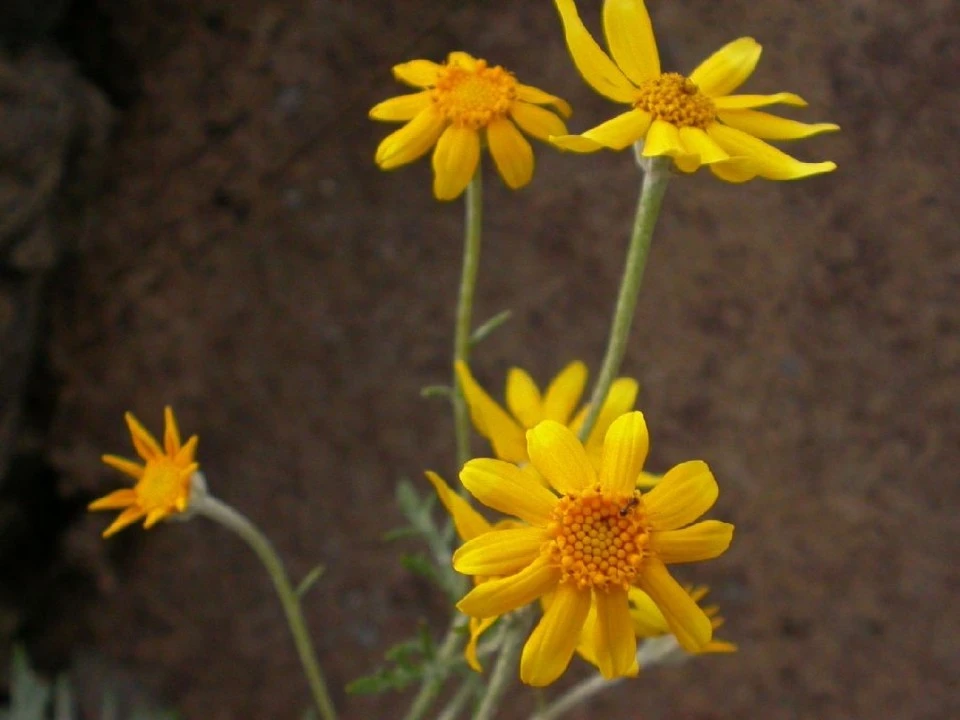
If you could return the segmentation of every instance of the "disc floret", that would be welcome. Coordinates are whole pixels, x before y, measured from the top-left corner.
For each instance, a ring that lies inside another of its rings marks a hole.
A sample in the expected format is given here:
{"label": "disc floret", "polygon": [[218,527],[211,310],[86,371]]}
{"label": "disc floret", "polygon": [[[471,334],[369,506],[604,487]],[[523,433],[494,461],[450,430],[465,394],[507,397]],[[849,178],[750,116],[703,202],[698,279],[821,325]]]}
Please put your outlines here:
{"label": "disc floret", "polygon": [[483,59],[478,59],[473,68],[455,64],[447,64],[439,71],[436,84],[432,91],[432,101],[443,117],[455,126],[477,130],[489,126],[492,121],[507,116],[517,97],[517,82],[513,75],[500,66],[490,67]]}

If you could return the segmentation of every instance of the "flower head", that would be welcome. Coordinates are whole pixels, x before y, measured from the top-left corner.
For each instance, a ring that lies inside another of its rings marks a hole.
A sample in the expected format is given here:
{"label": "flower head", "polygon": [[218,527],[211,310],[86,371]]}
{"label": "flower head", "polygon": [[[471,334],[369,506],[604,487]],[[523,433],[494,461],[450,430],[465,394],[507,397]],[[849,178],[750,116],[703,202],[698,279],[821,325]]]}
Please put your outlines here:
{"label": "flower head", "polygon": [[91,503],[88,508],[93,511],[122,509],[123,511],[103,533],[104,538],[145,517],[144,527],[149,528],[168,516],[186,510],[190,500],[191,480],[199,465],[194,460],[198,439],[195,435],[182,445],[173,410],[166,406],[164,440],[162,447],[131,413],[126,413],[125,418],[137,453],[144,462],[140,463],[113,455],[102,455],[104,463],[136,479],[135,487],[115,491]]}
{"label": "flower head", "polygon": [[708,616],[670,574],[665,565],[711,559],[725,552],[732,538],[733,525],[716,521],[694,522],[716,502],[718,487],[706,464],[697,460],[673,467],[653,490],[643,494],[635,488],[648,450],[648,435],[642,413],[632,411],[614,420],[606,434],[599,472],[590,461],[583,446],[570,429],[554,421],[544,421],[527,433],[529,461],[552,487],[544,487],[509,462],[490,459],[470,460],[459,475],[468,491],[487,506],[526,522],[526,526],[487,532],[463,544],[454,555],[454,568],[465,574],[498,577],[478,585],[457,604],[461,611],[477,619],[500,616],[549,594],[551,602],[523,648],[520,672],[523,682],[539,686],[550,684],[564,672],[578,644],[592,607],[595,611],[595,662],[603,675],[612,678],[631,674],[635,664],[636,639],[628,593],[633,586],[644,590],[658,607],[681,647],[691,652],[701,651],[712,639],[712,624]]}
{"label": "flower head", "polygon": [[629,105],[630,110],[581,134],[549,138],[559,147],[576,152],[592,152],[605,147],[619,151],[641,140],[645,157],[670,156],[679,170],[690,173],[706,164],[717,177],[730,182],[742,182],[758,177],[774,180],[790,180],[835,170],[834,162],[803,163],[768,144],[763,140],[794,140],[840,129],[833,123],[806,124],[756,110],[777,103],[803,107],[807,103],[795,94],[783,92],[771,95],[731,95],[752,74],[760,58],[761,47],[753,38],[745,37],[730,42],[699,65],[689,76],[661,71],[659,55],[650,19],[643,0],[603,0],[603,25],[612,58],[605,53],[587,31],[578,15],[574,0],[555,0],[564,26],[567,44],[576,66],[590,86],[613,101]]}
{"label": "flower head", "polygon": [[392,98],[373,106],[369,114],[374,120],[406,122],[404,126],[385,138],[377,149],[375,159],[381,169],[390,170],[418,159],[433,146],[434,194],[439,200],[450,200],[459,196],[473,177],[479,162],[482,134],[504,182],[513,190],[522,187],[531,181],[534,165],[532,147],[516,127],[545,142],[549,136],[567,133],[565,125],[558,115],[569,116],[571,110],[566,102],[537,88],[519,83],[513,75],[500,66],[492,66],[463,52],[452,52],[444,65],[425,60],[415,60],[393,67],[397,79],[421,91]]}

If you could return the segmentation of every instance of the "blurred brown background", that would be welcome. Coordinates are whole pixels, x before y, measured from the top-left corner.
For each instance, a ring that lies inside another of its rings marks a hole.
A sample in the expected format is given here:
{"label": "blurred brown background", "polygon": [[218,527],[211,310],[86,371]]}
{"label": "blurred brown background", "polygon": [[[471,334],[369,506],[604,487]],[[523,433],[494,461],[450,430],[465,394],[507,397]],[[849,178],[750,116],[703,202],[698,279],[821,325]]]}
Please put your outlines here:
{"label": "blurred brown background", "polygon": [[[373,149],[392,127],[366,121],[369,105],[402,91],[388,69],[400,61],[465,49],[573,102],[572,128],[580,131],[619,110],[585,87],[570,62],[552,3],[295,0],[78,0],[74,3],[31,4],[3,28],[0,219],[0,441],[7,470],[0,508],[0,652],[14,635],[26,638],[43,668],[70,668],[82,686],[106,674],[188,718],[296,718],[309,700],[270,582],[241,542],[202,520],[99,540],[106,518],[82,513],[84,502],[117,486],[119,477],[98,464],[99,453],[129,451],[121,414],[129,408],[157,430],[165,402],[174,404],[184,429],[201,435],[201,461],[214,491],[266,528],[297,577],[321,561],[329,570],[306,603],[311,627],[345,718],[397,717],[397,698],[347,698],[338,688],[380,662],[383,650],[425,621],[440,629],[447,613],[437,592],[398,567],[401,546],[382,542],[381,533],[402,523],[392,501],[394,482],[430,467],[454,476],[448,407],[419,397],[420,387],[447,380],[461,237],[462,206],[432,200],[428,161],[385,175],[372,164]],[[668,192],[624,370],[642,382],[640,403],[651,427],[653,469],[695,457],[710,461],[723,489],[714,515],[738,524],[734,548],[718,562],[685,569],[684,578],[710,584],[741,652],[642,675],[569,717],[721,720],[739,718],[960,717],[956,561],[960,377],[960,247],[957,236],[959,9],[948,0],[753,3],[745,0],[650,1],[667,66],[684,71],[739,34],[758,37],[766,52],[746,92],[797,91],[811,102],[800,119],[837,121],[844,131],[793,146],[804,160],[835,159],[838,172],[799,183],[722,185],[706,173],[678,179]],[[584,358],[595,370],[602,353],[639,178],[628,154],[562,155],[540,145],[533,185],[511,194],[487,168],[486,233],[476,320],[510,307],[514,319],[478,349],[474,370],[497,389],[512,363],[545,381],[569,359]],[[532,705],[520,692],[502,717],[525,717]],[[581,13],[597,29],[600,0],[582,0]]]}

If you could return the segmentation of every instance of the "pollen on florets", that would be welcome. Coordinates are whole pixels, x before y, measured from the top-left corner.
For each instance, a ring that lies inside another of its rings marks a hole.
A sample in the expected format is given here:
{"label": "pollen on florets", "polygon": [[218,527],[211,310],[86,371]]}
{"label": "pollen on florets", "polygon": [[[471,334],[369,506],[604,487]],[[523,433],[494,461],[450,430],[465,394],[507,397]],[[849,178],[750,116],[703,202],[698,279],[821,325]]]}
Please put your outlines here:
{"label": "pollen on florets", "polygon": [[593,588],[610,589],[617,587],[627,589],[642,567],[649,535],[643,503],[639,494],[613,496],[602,494],[598,488],[593,488],[578,496],[564,496],[556,505],[548,528],[553,538],[548,545],[551,560],[561,569],[561,582],[573,582],[581,589]]}
{"label": "pollen on florets", "polygon": [[705,128],[716,119],[716,108],[712,100],[707,96],[689,79],[678,73],[664,73],[657,77],[646,81],[639,86],[638,95],[634,102],[636,108],[649,112],[653,117],[672,124],[677,127],[690,127]]}
{"label": "pollen on florets", "polygon": [[493,120],[506,116],[517,97],[517,82],[513,75],[500,66],[488,67],[485,61],[479,59],[473,69],[450,63],[443,67],[432,91],[432,99],[436,107],[449,122],[456,126],[478,129],[488,126]]}

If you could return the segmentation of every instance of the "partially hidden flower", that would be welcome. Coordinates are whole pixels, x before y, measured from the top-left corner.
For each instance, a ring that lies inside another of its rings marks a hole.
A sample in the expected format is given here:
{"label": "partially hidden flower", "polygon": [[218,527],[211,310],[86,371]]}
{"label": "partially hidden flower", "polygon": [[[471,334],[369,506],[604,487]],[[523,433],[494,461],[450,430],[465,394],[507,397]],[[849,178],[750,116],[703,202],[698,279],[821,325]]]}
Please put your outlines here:
{"label": "partially hidden flower", "polygon": [[138,462],[114,455],[102,455],[102,461],[109,466],[133,478],[136,482],[133,488],[117,490],[93,502],[88,506],[88,510],[124,510],[103,533],[103,537],[108,537],[144,517],[144,527],[148,529],[161,520],[186,510],[190,501],[191,481],[199,466],[195,459],[198,437],[194,434],[186,443],[182,443],[173,410],[166,406],[163,447],[129,411],[125,416],[135,450],[143,462]]}
{"label": "partially hidden flower", "polygon": [[[544,420],[552,420],[567,426],[575,433],[579,432],[590,408],[588,404],[578,408],[588,376],[586,364],[576,360],[563,368],[542,392],[528,373],[515,366],[508,371],[505,393],[506,409],[496,402],[477,382],[465,363],[457,362],[455,367],[477,432],[489,440],[497,458],[519,464],[529,463],[526,432]],[[595,467],[599,469],[604,437],[613,420],[634,408],[639,388],[637,381],[631,378],[621,377],[614,381],[593,427],[585,443],[587,453]],[[658,481],[657,476],[641,472],[640,486],[652,486]]]}
{"label": "partially hidden flower", "polygon": [[519,129],[540,140],[568,132],[559,115],[568,117],[572,111],[566,102],[537,88],[518,82],[512,73],[499,66],[492,66],[463,52],[451,52],[445,65],[419,59],[395,66],[392,73],[399,80],[420,90],[414,93],[391,98],[374,106],[368,115],[374,120],[407,123],[383,140],[376,151],[375,160],[380,169],[390,170],[417,160],[433,146],[434,194],[439,200],[452,200],[461,194],[477,170],[482,140],[486,142],[501,177],[511,189],[519,189],[530,182],[534,168],[533,150]]}
{"label": "partially hidden flower", "polygon": [[629,589],[638,586],[656,603],[680,646],[690,652],[701,652],[712,639],[712,621],[668,571],[667,564],[707,560],[723,554],[732,539],[733,525],[713,520],[694,522],[714,504],[719,489],[707,465],[700,461],[685,462],[669,470],[652,490],[642,494],[636,486],[650,444],[642,413],[632,411],[612,422],[604,440],[599,472],[590,461],[583,446],[571,430],[558,422],[546,420],[527,432],[529,461],[553,488],[544,487],[511,463],[494,459],[471,459],[460,473],[461,482],[473,496],[488,507],[523,521],[529,526],[486,532],[463,544],[453,555],[454,568],[461,573],[499,578],[480,583],[457,604],[458,610],[478,619],[496,617],[550,595],[550,603],[522,650],[520,678],[535,687],[550,684],[563,673],[579,644],[592,607],[594,611],[591,654],[603,676],[610,678],[630,675],[634,670],[637,640],[630,611]]}
{"label": "partially hidden flower", "polygon": [[756,110],[776,103],[802,107],[808,103],[793,93],[782,92],[770,95],[732,94],[751,76],[761,56],[761,46],[753,38],[743,37],[729,43],[700,64],[689,76],[661,71],[660,59],[651,22],[643,0],[603,0],[603,26],[612,59],[602,50],[581,21],[574,0],[555,0],[563,22],[568,48],[579,71],[592,88],[613,101],[631,106],[626,112],[579,135],[554,136],[550,140],[560,148],[577,152],[591,152],[604,148],[621,150],[641,140],[644,157],[669,156],[680,171],[692,173],[705,164],[721,180],[739,183],[758,177],[774,180],[791,180],[831,171],[836,168],[835,162],[801,162],[763,140],[794,140],[840,129],[833,123],[806,124]]}

